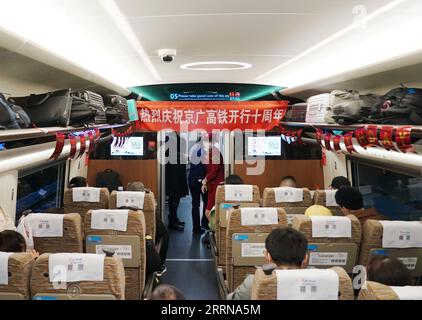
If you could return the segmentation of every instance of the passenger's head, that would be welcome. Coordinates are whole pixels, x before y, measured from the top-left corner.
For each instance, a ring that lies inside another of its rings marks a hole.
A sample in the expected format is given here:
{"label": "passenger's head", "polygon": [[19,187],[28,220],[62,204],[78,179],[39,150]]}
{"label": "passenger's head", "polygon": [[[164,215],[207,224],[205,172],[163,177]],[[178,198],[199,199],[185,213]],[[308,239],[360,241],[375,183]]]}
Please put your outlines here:
{"label": "passenger's head", "polygon": [[346,215],[350,213],[350,211],[359,210],[363,208],[363,199],[362,195],[360,191],[352,187],[347,186],[343,186],[337,191],[335,195],[335,199],[337,203],[340,207],[342,212]]}
{"label": "passenger's head", "polygon": [[186,300],[186,299],[180,290],[173,286],[165,284],[161,284],[155,288],[151,295],[151,300]]}
{"label": "passenger's head", "polygon": [[265,256],[268,263],[275,263],[278,267],[283,267],[306,268],[307,264],[307,258],[308,242],[305,236],[295,229],[288,227],[279,228],[272,231],[267,238],[265,244],[266,251]]}
{"label": "passenger's head", "polygon": [[325,206],[319,205],[312,205],[305,211],[305,215],[309,217],[316,216],[331,216],[333,215],[330,209],[326,208]]}
{"label": "passenger's head", "polygon": [[368,263],[367,268],[367,280],[377,282],[385,285],[392,286],[403,286],[412,285],[412,278],[410,272],[404,264],[399,260],[397,258],[385,256],[372,256]]}
{"label": "passenger's head", "polygon": [[127,191],[145,192],[145,187],[143,183],[139,181],[134,181],[136,182],[132,182],[128,183],[127,187]]}
{"label": "passenger's head", "polygon": [[225,180],[225,184],[231,185],[235,185],[244,184],[244,182],[242,178],[240,176],[236,175],[229,175]]}
{"label": "passenger's head", "polygon": [[280,183],[280,187],[287,187],[296,188],[297,184],[296,183],[296,179],[292,176],[284,176]]}
{"label": "passenger's head", "polygon": [[79,176],[71,179],[68,186],[70,188],[87,187],[87,182],[86,178]]}
{"label": "passenger's head", "polygon": [[345,177],[341,176],[336,176],[338,177],[333,178],[332,183],[331,181],[330,189],[335,189],[333,190],[339,189],[344,186],[351,186],[351,184],[349,180]]}
{"label": "passenger's head", "polygon": [[5,230],[1,232],[0,233],[0,251],[3,252],[12,252],[17,253],[22,252],[26,252],[26,243],[24,237],[19,233],[15,231],[11,230]]}

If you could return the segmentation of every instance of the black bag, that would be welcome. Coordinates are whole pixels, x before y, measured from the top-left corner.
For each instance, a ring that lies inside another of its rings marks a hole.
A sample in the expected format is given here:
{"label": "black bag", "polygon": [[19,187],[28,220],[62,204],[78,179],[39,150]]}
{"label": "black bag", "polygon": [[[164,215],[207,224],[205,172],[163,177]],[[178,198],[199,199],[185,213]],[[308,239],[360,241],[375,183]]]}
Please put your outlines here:
{"label": "black bag", "polygon": [[37,95],[33,94],[27,97],[20,97],[12,98],[14,102],[21,106],[29,116],[33,123],[38,127],[52,127],[57,126],[68,127],[70,119],[72,102],[71,89],[66,89]]}
{"label": "black bag", "polygon": [[96,111],[89,107],[89,103],[84,99],[80,98],[76,96],[72,96],[72,104],[70,120],[70,125],[77,127],[91,124],[95,124]]}
{"label": "black bag", "polygon": [[107,121],[110,124],[123,124],[129,122],[128,104],[126,99],[120,96],[116,95],[105,95],[104,98],[104,103],[106,107],[106,111]]}
{"label": "black bag", "polygon": [[422,89],[414,88],[400,87],[389,91],[386,95],[380,96],[372,106],[362,108],[362,118],[366,121],[371,123],[404,125],[405,124],[422,124]]}
{"label": "black bag", "polygon": [[102,96],[96,93],[89,91],[80,91],[74,93],[74,97],[76,97],[80,98],[84,100],[88,103],[89,108],[94,111],[95,111],[95,123],[98,124],[102,124],[107,123],[106,111],[103,100]]}
{"label": "black bag", "polygon": [[29,128],[31,125],[31,121],[28,115],[20,106],[16,105],[10,101],[7,100],[4,95],[0,93],[0,129],[20,129]]}
{"label": "black bag", "polygon": [[120,175],[116,172],[111,170],[111,169],[107,169],[103,172],[99,172],[96,177],[96,187],[104,188],[107,187],[110,193],[115,190],[118,190],[119,186],[121,186]]}
{"label": "black bag", "polygon": [[161,266],[161,260],[159,255],[155,247],[155,245],[151,237],[150,236],[146,236],[146,275],[147,277],[151,275],[155,272],[159,270]]}

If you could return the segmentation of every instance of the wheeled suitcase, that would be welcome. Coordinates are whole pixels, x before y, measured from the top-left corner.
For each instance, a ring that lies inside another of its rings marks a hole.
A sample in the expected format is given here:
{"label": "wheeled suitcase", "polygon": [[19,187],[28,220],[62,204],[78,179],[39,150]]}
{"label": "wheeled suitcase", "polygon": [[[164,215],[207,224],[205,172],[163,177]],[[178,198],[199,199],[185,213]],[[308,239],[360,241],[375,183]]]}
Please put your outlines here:
{"label": "wheeled suitcase", "polygon": [[74,97],[77,97],[82,99],[88,102],[89,107],[96,112],[95,119],[95,123],[98,124],[102,124],[107,123],[106,110],[102,96],[98,94],[91,91],[79,91],[74,93]]}
{"label": "wheeled suitcase", "polygon": [[306,118],[307,108],[307,103],[297,103],[289,107],[285,117],[285,121],[296,122],[305,122]]}
{"label": "wheeled suitcase", "polygon": [[128,103],[126,99],[118,95],[106,95],[102,98],[104,98],[104,103],[106,107],[107,122],[111,124],[123,124],[128,122],[129,120],[128,107]]}

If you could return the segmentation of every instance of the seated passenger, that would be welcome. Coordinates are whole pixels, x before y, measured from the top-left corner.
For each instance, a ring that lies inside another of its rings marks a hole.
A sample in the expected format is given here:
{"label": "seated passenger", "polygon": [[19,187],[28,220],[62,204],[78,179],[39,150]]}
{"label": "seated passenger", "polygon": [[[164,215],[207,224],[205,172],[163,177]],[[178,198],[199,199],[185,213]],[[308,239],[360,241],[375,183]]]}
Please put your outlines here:
{"label": "seated passenger", "polygon": [[[308,247],[308,242],[305,236],[295,229],[288,227],[274,229],[265,240],[265,255],[266,263],[277,265],[277,269],[303,269],[307,267],[308,261],[308,257],[307,253]],[[250,300],[252,284],[254,279],[254,275],[249,275],[239,287],[234,292],[229,294],[227,298],[229,300]]]}
{"label": "seated passenger", "polygon": [[[165,265],[169,243],[169,235],[166,227],[161,220],[156,218],[156,242],[161,241],[161,245],[159,255],[159,266],[157,266],[153,263],[149,264],[147,261],[147,275],[156,272],[157,276],[160,277],[165,273],[167,269]],[[138,181],[128,183],[127,191],[142,192],[146,192],[147,190],[142,182]],[[155,246],[148,245],[148,242],[146,247],[148,251],[146,255],[152,258],[146,260],[152,262],[156,261],[156,253]],[[149,237],[148,241],[152,242],[152,238]]]}
{"label": "seated passenger", "polygon": [[335,190],[339,189],[344,186],[351,186],[351,184],[349,180],[345,177],[341,176],[334,177],[331,183],[329,188]]}
{"label": "seated passenger", "polygon": [[296,179],[292,176],[286,176],[281,180],[280,185],[280,187],[287,187],[296,188],[297,186]]}
{"label": "seated passenger", "polygon": [[337,191],[335,195],[335,199],[341,210],[344,215],[355,214],[356,211],[363,210],[363,199],[362,195],[360,191],[352,187],[348,186],[343,186]]}
{"label": "seated passenger", "polygon": [[394,257],[390,257],[386,256],[377,255],[372,257],[369,261],[366,269],[367,273],[367,280],[377,282],[389,286],[408,286],[413,285],[410,271],[407,268],[400,260]]}
{"label": "seated passenger", "polygon": [[157,286],[152,293],[151,296],[150,300],[186,300],[186,299],[180,290],[173,286],[165,284],[160,284],[162,285]]}
{"label": "seated passenger", "polygon": [[88,185],[87,181],[85,177],[78,176],[71,179],[68,185],[68,188],[76,188],[87,187]]}
{"label": "seated passenger", "polygon": [[316,216],[331,216],[333,215],[330,209],[327,208],[321,205],[312,205],[305,211],[305,215],[309,217]]}
{"label": "seated passenger", "polygon": [[5,230],[0,233],[0,252],[16,253],[29,252],[33,255],[34,258],[38,257],[39,253],[34,250],[27,250],[26,242],[24,237],[18,232],[11,230]]}

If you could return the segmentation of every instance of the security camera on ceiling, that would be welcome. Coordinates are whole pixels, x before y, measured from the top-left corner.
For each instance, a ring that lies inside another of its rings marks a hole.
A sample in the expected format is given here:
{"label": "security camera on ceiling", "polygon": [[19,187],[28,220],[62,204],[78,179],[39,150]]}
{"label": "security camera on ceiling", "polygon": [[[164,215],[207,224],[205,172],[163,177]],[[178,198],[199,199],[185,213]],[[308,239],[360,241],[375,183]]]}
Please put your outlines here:
{"label": "security camera on ceiling", "polygon": [[160,56],[162,62],[167,63],[173,62],[177,54],[177,50],[175,49],[162,49],[158,51],[158,55]]}

